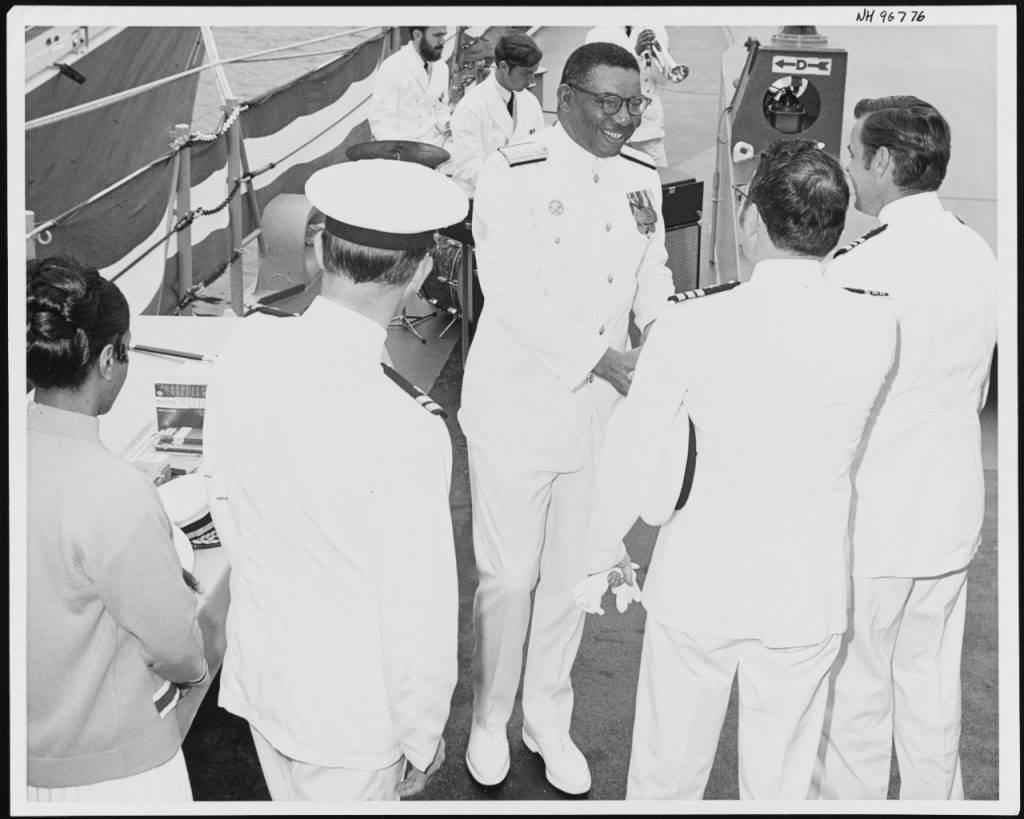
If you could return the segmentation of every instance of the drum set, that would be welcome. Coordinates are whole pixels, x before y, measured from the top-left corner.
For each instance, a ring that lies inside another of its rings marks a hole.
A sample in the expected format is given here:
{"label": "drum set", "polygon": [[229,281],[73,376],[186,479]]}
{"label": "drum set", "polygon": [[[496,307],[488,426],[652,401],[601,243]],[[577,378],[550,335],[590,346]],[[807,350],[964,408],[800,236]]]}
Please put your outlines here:
{"label": "drum set", "polygon": [[[433,313],[417,316],[408,314],[405,307],[391,322],[410,331],[424,344],[428,341],[417,331],[417,325],[440,314],[449,316],[448,324],[438,333],[438,338],[443,337],[457,321],[464,318],[459,293],[461,280],[468,275],[467,285],[472,285],[471,234],[471,215],[467,215],[466,221],[437,232],[435,245],[431,252],[434,264],[417,292],[418,296],[437,309]],[[346,149],[346,155],[349,160],[382,159],[415,162],[437,170],[452,158],[447,150],[430,144],[404,140],[382,140],[361,143]],[[467,341],[465,331],[463,341],[465,347]]]}

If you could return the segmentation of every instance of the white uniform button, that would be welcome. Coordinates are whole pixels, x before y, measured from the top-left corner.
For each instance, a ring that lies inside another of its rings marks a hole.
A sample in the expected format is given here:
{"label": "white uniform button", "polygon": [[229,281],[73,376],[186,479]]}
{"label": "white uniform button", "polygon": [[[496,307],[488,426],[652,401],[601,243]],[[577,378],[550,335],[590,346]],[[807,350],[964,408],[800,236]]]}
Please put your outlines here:
{"label": "white uniform button", "polygon": [[599,335],[603,335],[605,331],[605,327],[603,326],[602,325],[599,329]]}
{"label": "white uniform button", "polygon": [[606,223],[605,227],[606,231],[610,231],[612,228],[612,226],[610,222],[608,223]]}
{"label": "white uniform button", "polygon": [[592,374],[591,373],[588,377],[588,383],[593,383],[594,379],[594,375]]}
{"label": "white uniform button", "polygon": [[613,278],[614,278],[612,274],[608,274],[607,279],[608,282],[611,283],[613,282]]}
{"label": "white uniform button", "polygon": [[560,237],[555,237],[554,239],[554,243],[556,244],[560,243]]}
{"label": "white uniform button", "polygon": [[593,179],[594,183],[598,183],[599,181],[599,174],[595,173]]}

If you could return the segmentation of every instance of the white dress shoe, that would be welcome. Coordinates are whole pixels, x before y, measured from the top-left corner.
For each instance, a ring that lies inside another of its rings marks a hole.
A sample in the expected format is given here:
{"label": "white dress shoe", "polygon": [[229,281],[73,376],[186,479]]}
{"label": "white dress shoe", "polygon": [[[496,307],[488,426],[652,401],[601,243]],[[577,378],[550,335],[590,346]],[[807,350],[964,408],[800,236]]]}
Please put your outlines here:
{"label": "white dress shoe", "polygon": [[591,788],[591,777],[588,764],[584,756],[569,736],[534,739],[524,728],[522,736],[525,744],[530,751],[540,754],[544,760],[546,778],[554,787],[568,794],[583,794]]}
{"label": "white dress shoe", "polygon": [[486,731],[478,727],[474,720],[472,725],[465,759],[468,768],[475,781],[484,786],[496,785],[503,781],[509,772],[510,762],[509,745],[504,727],[499,731]]}

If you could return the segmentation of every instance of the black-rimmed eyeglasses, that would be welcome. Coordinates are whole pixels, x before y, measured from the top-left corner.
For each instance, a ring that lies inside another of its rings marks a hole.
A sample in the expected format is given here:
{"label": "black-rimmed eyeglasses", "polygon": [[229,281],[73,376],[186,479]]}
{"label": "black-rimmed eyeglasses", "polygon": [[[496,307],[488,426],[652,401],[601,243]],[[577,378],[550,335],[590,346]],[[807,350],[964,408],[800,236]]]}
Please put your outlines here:
{"label": "black-rimmed eyeglasses", "polygon": [[624,98],[611,93],[599,94],[571,83],[566,83],[572,88],[582,92],[599,100],[604,113],[609,116],[617,114],[625,103],[629,115],[638,116],[642,114],[651,102],[651,98],[641,95],[636,97]]}

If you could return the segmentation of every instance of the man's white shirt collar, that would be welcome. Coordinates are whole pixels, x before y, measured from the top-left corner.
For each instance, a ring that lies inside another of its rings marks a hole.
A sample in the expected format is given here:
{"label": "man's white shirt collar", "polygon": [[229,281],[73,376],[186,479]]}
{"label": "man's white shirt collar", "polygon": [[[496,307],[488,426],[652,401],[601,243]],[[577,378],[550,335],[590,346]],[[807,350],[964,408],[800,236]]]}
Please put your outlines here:
{"label": "man's white shirt collar", "polygon": [[299,319],[315,329],[318,334],[322,334],[345,344],[346,353],[353,358],[371,358],[379,361],[387,335],[385,328],[365,316],[323,296],[317,296]]}
{"label": "man's white shirt collar", "polygon": [[936,191],[930,191],[910,195],[896,200],[884,206],[879,213],[878,218],[881,224],[911,220],[917,220],[922,218],[931,219],[945,211]]}
{"label": "man's white shirt collar", "polygon": [[755,266],[750,278],[750,282],[773,287],[785,286],[798,287],[805,287],[819,285],[823,283],[823,269],[820,261],[813,259],[791,258],[789,259],[773,259],[761,261]]}
{"label": "man's white shirt collar", "polygon": [[564,143],[566,155],[569,163],[572,167],[582,173],[595,173],[600,171],[608,161],[615,157],[598,157],[575,142],[560,123],[556,122],[550,130],[554,132],[553,137],[554,141]]}
{"label": "man's white shirt collar", "polygon": [[513,92],[504,88],[497,80],[495,71],[493,70],[485,81],[493,83],[499,97],[506,106],[513,93]]}

